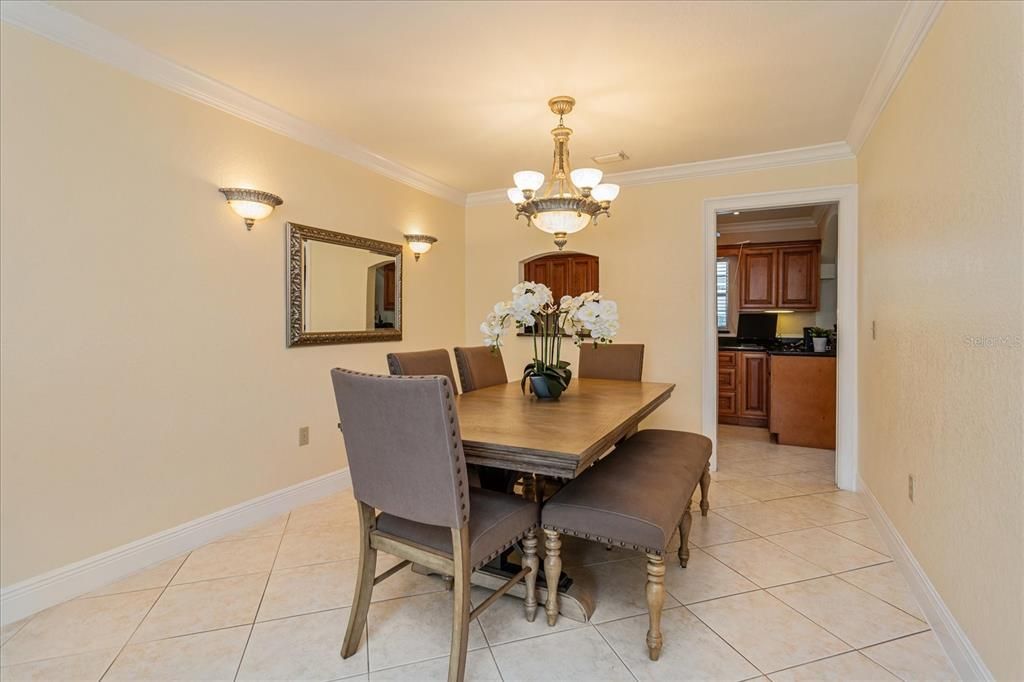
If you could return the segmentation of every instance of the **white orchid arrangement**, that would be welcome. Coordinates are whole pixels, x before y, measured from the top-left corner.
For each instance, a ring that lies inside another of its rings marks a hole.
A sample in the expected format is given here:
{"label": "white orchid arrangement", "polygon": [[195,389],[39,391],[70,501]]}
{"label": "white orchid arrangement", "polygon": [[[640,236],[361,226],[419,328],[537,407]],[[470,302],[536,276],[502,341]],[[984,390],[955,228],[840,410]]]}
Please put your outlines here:
{"label": "white orchid arrangement", "polygon": [[500,347],[505,333],[510,329],[532,328],[534,345],[534,361],[525,368],[522,383],[524,390],[526,381],[532,377],[543,377],[552,396],[557,398],[568,385],[571,379],[569,363],[560,359],[561,345],[564,333],[569,335],[577,346],[583,342],[583,333],[588,331],[590,340],[596,344],[611,343],[618,331],[619,323],[616,302],[603,299],[599,292],[586,292],[578,296],[564,296],[555,304],[551,290],[546,285],[527,281],[517,284],[512,291],[512,301],[497,303],[480,327],[486,345],[496,349]]}

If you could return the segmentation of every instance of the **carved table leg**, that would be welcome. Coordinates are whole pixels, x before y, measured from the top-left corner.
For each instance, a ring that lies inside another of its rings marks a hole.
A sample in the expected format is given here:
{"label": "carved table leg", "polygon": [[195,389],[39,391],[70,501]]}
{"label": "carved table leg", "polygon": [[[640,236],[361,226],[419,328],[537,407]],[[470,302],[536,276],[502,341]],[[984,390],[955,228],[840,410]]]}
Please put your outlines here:
{"label": "carved table leg", "polygon": [[[524,603],[526,619],[530,622],[534,622],[538,604],[536,594],[536,582],[539,565],[537,554],[537,546],[538,542],[535,531],[530,530],[523,541],[523,556],[522,563],[524,568],[529,568],[530,570],[525,577],[525,584],[526,592]],[[553,591],[557,593],[557,588]]]}
{"label": "carved table leg", "polygon": [[709,490],[711,481],[710,472],[710,462],[705,467],[700,480],[701,499],[700,504],[701,516],[707,516],[710,507],[709,500]]}
{"label": "carved table leg", "polygon": [[544,563],[545,567],[545,578],[548,586],[545,609],[549,626],[553,626],[557,621],[559,608],[558,601],[558,591],[557,586],[561,574],[562,562],[560,555],[561,542],[559,532],[545,529],[545,546],[546,554]]}
{"label": "carved table leg", "polygon": [[650,659],[655,661],[659,659],[663,643],[663,637],[661,631],[661,616],[665,597],[664,582],[665,568],[663,556],[651,553],[647,553],[647,572],[646,597],[649,613],[649,628],[646,639]]}
{"label": "carved table leg", "polygon": [[690,509],[690,503],[688,503],[679,525],[680,541],[680,545],[677,554],[681,567],[686,568],[690,554],[688,540],[692,523],[692,517]]}

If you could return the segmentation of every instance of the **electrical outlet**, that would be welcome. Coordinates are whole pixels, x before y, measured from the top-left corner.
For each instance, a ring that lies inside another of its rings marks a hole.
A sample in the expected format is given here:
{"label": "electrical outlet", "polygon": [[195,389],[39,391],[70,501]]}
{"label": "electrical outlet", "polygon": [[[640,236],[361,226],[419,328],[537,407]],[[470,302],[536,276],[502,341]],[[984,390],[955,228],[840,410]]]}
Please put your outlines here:
{"label": "electrical outlet", "polygon": [[913,504],[915,495],[915,478],[913,474],[909,474],[908,477],[908,498]]}
{"label": "electrical outlet", "polygon": [[876,321],[872,320],[871,326],[871,330],[872,340],[876,340]]}
{"label": "electrical outlet", "polygon": [[299,446],[305,446],[309,444],[310,440],[310,430],[308,426],[304,426],[299,428]]}

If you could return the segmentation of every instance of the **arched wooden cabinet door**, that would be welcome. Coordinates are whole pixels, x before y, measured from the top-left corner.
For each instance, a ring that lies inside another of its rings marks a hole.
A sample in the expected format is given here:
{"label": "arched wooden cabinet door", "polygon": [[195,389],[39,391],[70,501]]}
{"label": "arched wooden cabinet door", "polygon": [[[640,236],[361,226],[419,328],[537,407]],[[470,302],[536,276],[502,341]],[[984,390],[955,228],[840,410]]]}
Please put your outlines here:
{"label": "arched wooden cabinet door", "polygon": [[524,280],[545,284],[552,290],[556,302],[564,295],[576,296],[588,291],[599,291],[599,258],[593,255],[578,253],[561,253],[550,255],[542,255],[524,262],[523,275]]}

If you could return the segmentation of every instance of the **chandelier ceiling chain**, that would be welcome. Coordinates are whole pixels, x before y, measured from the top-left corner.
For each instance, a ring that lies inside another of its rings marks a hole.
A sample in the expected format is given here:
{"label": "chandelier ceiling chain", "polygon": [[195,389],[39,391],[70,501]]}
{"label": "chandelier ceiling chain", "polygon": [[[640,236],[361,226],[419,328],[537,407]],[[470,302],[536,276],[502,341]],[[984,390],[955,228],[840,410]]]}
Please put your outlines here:
{"label": "chandelier ceiling chain", "polygon": [[601,182],[603,172],[595,168],[583,168],[572,170],[569,159],[569,139],[573,131],[564,125],[564,116],[573,110],[575,99],[568,96],[557,96],[548,101],[549,109],[558,116],[558,126],[551,131],[554,141],[552,171],[546,186],[543,173],[531,170],[516,172],[513,177],[516,187],[507,191],[508,197],[516,208],[516,219],[523,215],[535,227],[554,236],[554,242],[559,250],[563,250],[569,235],[583,229],[603,215],[608,216],[611,203],[619,194],[619,185]]}

